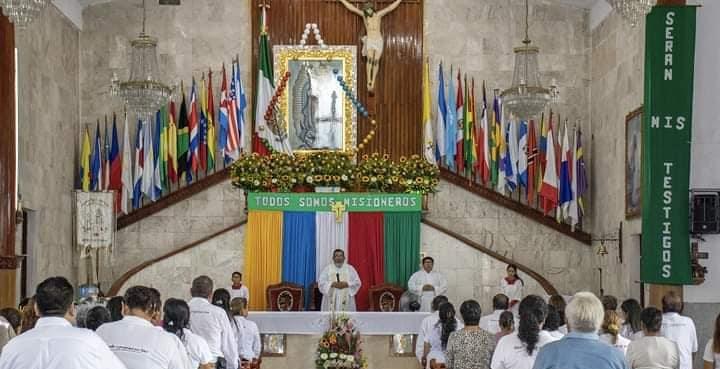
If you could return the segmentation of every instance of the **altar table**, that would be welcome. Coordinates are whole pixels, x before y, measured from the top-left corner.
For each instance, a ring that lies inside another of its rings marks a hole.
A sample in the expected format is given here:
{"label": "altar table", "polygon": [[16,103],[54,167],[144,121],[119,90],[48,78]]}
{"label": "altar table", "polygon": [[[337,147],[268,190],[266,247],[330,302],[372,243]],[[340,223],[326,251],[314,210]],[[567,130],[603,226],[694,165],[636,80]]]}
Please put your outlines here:
{"label": "altar table", "polygon": [[[314,335],[320,335],[328,329],[329,324],[330,312],[276,312],[250,311],[248,319],[254,321],[258,326],[260,333],[269,334]],[[384,335],[407,334],[417,334],[423,319],[431,313],[411,312],[350,312],[345,314],[352,318],[362,335]]]}

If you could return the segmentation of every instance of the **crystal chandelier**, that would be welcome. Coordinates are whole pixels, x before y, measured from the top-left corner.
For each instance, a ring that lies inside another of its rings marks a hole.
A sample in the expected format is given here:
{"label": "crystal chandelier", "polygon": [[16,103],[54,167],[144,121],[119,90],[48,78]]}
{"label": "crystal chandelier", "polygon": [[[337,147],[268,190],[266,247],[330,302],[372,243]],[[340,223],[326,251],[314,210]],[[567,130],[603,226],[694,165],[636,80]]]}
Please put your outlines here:
{"label": "crystal chandelier", "polygon": [[538,61],[539,48],[531,45],[531,41],[528,35],[528,26],[529,8],[527,0],[525,2],[525,39],[521,42],[525,45],[514,48],[515,58],[515,63],[512,84],[512,86],[501,93],[503,105],[510,113],[519,118],[528,119],[540,113],[552,98],[557,98],[557,88],[553,85],[550,90],[541,86],[540,79]]}
{"label": "crystal chandelier", "polygon": [[657,0],[608,0],[612,7],[614,9],[621,15],[630,22],[631,26],[635,26],[651,11]]}
{"label": "crystal chandelier", "polygon": [[157,39],[145,34],[146,11],[145,0],[143,0],[142,31],[138,37],[131,41],[132,52],[131,57],[130,75],[127,81],[119,82],[116,75],[113,76],[111,90],[112,94],[123,98],[129,110],[141,114],[148,114],[153,113],[170,100],[172,91],[170,87],[159,81],[157,54]]}
{"label": "crystal chandelier", "polygon": [[17,28],[23,28],[31,22],[47,4],[49,0],[0,0],[0,7],[2,7],[2,13],[6,15],[14,25]]}

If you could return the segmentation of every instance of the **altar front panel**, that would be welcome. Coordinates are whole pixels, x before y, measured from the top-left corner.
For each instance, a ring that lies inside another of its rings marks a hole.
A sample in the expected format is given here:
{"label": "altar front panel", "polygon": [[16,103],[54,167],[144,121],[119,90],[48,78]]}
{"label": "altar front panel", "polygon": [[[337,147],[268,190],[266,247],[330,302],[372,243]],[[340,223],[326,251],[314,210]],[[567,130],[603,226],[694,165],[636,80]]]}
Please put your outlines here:
{"label": "altar front panel", "polygon": [[[318,335],[318,337],[328,329],[331,312],[262,312],[250,311],[248,318],[256,323],[260,332],[264,334]],[[410,312],[353,312],[348,314],[355,322],[361,335],[374,335],[417,334],[423,320],[430,313]]]}

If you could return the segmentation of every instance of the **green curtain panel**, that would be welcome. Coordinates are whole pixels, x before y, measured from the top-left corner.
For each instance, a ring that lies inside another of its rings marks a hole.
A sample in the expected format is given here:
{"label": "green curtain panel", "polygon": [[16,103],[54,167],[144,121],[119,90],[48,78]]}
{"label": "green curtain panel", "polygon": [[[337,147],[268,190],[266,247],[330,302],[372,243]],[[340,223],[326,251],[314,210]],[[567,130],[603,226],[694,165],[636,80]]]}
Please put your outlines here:
{"label": "green curtain panel", "polygon": [[388,212],[384,214],[384,245],[385,267],[385,282],[395,284],[407,289],[407,283],[412,274],[419,269],[420,259],[420,231],[421,215],[419,212],[403,213],[394,213]]}

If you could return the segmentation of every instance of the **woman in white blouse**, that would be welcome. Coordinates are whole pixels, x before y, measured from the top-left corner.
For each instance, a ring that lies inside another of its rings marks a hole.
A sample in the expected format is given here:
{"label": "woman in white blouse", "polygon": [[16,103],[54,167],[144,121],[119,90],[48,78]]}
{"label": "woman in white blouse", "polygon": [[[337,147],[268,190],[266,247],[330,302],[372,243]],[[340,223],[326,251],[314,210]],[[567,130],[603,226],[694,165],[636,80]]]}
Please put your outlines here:
{"label": "woman in white blouse", "polygon": [[517,273],[517,267],[513,264],[509,264],[506,268],[507,276],[501,280],[500,287],[501,293],[505,294],[509,298],[511,308],[521,300],[523,296],[523,292],[524,282]]}
{"label": "woman in white blouse", "polygon": [[626,354],[628,346],[631,341],[620,334],[621,326],[622,322],[618,314],[614,311],[610,310],[606,310],[604,320],[602,326],[602,333],[600,336],[600,340],[607,343],[616,348],[624,355]]}
{"label": "woman in white blouse", "polygon": [[453,305],[449,302],[441,305],[438,311],[439,315],[439,320],[433,328],[425,342],[423,355],[421,361],[424,367],[429,368],[433,361],[438,364],[447,362],[444,353],[447,347],[448,340],[451,333],[456,331],[458,327],[455,317],[455,310]]}
{"label": "woman in white blouse", "polygon": [[713,338],[710,339],[706,345],[703,356],[704,365],[703,369],[720,369],[720,314],[716,317],[715,326],[715,330],[714,328]]}
{"label": "woman in white blouse", "polygon": [[209,369],[214,368],[216,359],[212,354],[206,341],[201,337],[191,332],[188,327],[190,313],[188,304],[183,300],[171,298],[165,301],[163,312],[163,328],[168,332],[177,336],[185,347],[188,355],[190,364],[192,369]]}

